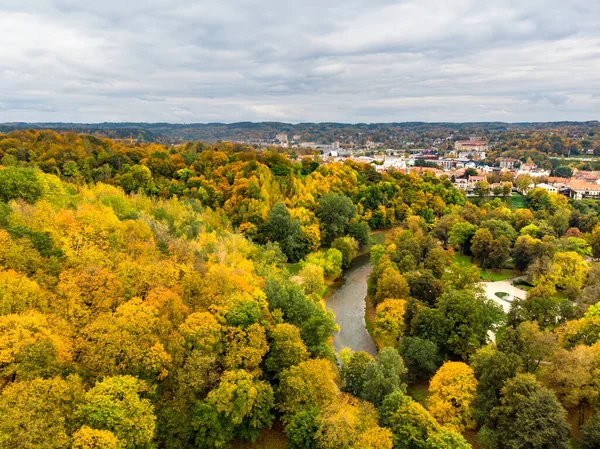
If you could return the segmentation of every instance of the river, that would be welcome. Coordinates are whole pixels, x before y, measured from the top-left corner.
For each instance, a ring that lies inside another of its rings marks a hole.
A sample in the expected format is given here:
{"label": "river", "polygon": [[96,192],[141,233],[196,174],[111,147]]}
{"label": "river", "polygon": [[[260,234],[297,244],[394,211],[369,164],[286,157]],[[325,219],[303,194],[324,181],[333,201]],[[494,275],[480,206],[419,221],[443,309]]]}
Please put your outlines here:
{"label": "river", "polygon": [[340,328],[340,332],[336,333],[333,338],[334,351],[338,352],[346,346],[354,351],[364,351],[374,356],[377,352],[376,345],[366,329],[365,320],[365,298],[367,294],[367,280],[372,270],[369,256],[365,255],[356,259],[348,270],[344,273],[341,284],[326,300],[326,305],[335,313],[336,321]]}

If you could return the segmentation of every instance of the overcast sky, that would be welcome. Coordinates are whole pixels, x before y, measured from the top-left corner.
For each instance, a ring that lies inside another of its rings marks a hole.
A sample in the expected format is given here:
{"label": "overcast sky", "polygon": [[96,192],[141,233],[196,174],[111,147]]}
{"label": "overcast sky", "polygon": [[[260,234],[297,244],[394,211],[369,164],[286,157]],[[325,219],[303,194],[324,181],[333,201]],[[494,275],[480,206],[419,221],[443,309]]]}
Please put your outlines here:
{"label": "overcast sky", "polygon": [[212,1],[159,0],[0,0],[0,121],[62,121],[89,122],[112,121],[184,122],[287,121],[387,122],[392,121],[535,121],[600,119],[600,0],[301,0],[218,0]]}

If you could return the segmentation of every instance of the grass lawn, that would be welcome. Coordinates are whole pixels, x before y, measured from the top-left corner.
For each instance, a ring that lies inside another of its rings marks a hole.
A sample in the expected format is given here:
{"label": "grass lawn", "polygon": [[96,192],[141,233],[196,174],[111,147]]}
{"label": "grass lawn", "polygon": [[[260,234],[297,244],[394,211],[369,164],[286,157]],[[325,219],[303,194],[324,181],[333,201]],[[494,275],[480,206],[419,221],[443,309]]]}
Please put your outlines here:
{"label": "grass lawn", "polygon": [[421,405],[426,406],[427,399],[429,396],[429,386],[428,382],[419,382],[421,383],[409,384],[407,387],[407,394],[412,397],[415,401],[419,402]]}
{"label": "grass lawn", "polygon": [[296,276],[299,272],[301,269],[301,263],[299,262],[295,263],[287,263],[286,265],[288,270],[290,274],[290,276]]}
{"label": "grass lawn", "polygon": [[524,208],[526,207],[525,203],[525,199],[522,195],[518,194],[514,194],[510,197],[506,198],[506,203],[509,208],[513,209]]}
{"label": "grass lawn", "polygon": [[[480,269],[481,275],[481,279],[485,281],[501,281],[509,279],[516,276],[516,274],[513,270],[509,269]],[[456,254],[453,259],[453,262],[456,262],[463,266],[468,267],[475,264],[472,263],[472,258],[471,256]]]}
{"label": "grass lawn", "polygon": [[496,292],[495,295],[500,298],[502,299],[508,296],[508,293],[504,292]]}
{"label": "grass lawn", "polygon": [[385,242],[386,233],[384,232],[371,232],[369,236],[369,241],[370,245],[383,245]]}
{"label": "grass lawn", "polygon": [[514,271],[509,269],[494,269],[496,270],[488,269],[481,269],[481,279],[485,281],[490,281],[494,282],[499,281],[503,281],[515,277]]}

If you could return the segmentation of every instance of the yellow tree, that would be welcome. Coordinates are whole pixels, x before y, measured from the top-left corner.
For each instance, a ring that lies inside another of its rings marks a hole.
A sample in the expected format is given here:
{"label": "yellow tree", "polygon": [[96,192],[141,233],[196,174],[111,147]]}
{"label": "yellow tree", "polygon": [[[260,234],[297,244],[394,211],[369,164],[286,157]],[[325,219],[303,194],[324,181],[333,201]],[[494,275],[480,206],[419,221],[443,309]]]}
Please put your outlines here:
{"label": "yellow tree", "polygon": [[78,341],[81,361],[81,365],[97,376],[107,375],[129,374],[145,378],[157,378],[161,379],[167,376],[171,358],[160,341],[158,335],[158,313],[155,307],[145,303],[138,298],[123,304],[113,313],[101,315],[82,330],[82,335]]}
{"label": "yellow tree", "polygon": [[388,346],[397,348],[400,337],[403,335],[405,328],[404,316],[406,311],[406,301],[402,299],[387,299],[376,306],[375,335],[383,347]]}
{"label": "yellow tree", "polygon": [[20,313],[28,309],[34,309],[42,312],[46,311],[47,305],[48,292],[43,292],[37,283],[20,274],[13,270],[8,270],[4,271],[0,271],[0,315],[4,315],[16,313]]}
{"label": "yellow tree", "polygon": [[329,361],[322,359],[311,359],[283,371],[280,377],[279,396],[279,408],[285,415],[286,420],[296,413],[304,409],[314,407],[321,409],[326,407],[335,401],[339,393],[338,388],[335,382],[335,374]]}
{"label": "yellow tree", "polygon": [[50,325],[48,317],[38,312],[29,311],[19,315],[10,315],[0,316],[0,376],[9,379],[24,379],[39,376],[48,376],[58,374],[69,365],[72,359],[72,343],[59,326],[60,322],[54,319],[55,326]]}
{"label": "yellow tree", "polygon": [[477,382],[472,369],[467,364],[460,362],[446,362],[436,373],[432,379],[430,385],[429,410],[432,415],[440,424],[449,426],[461,432],[466,428],[472,428],[476,425],[473,416],[473,408],[477,390]]}
{"label": "yellow tree", "polygon": [[0,396],[0,447],[15,449],[46,449],[69,448],[71,440],[70,436],[76,423],[77,415],[76,411],[83,398],[83,387],[78,377],[72,376],[66,379],[57,378],[45,379],[36,378],[30,381],[18,382],[11,384],[5,388]]}
{"label": "yellow tree", "polygon": [[87,426],[83,426],[78,431],[73,434],[73,440],[72,449],[124,449],[124,444],[111,432],[107,430],[101,430],[93,429]]}

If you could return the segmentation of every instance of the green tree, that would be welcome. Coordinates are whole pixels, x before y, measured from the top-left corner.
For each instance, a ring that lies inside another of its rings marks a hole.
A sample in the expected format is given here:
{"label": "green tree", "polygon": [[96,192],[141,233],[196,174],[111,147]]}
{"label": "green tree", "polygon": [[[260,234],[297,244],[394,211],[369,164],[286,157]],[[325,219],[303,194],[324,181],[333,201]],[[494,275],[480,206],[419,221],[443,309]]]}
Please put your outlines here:
{"label": "green tree", "polygon": [[399,352],[403,359],[408,371],[407,377],[414,381],[425,380],[435,373],[439,367],[441,362],[438,349],[434,342],[417,337],[406,337],[401,340],[399,348]]}
{"label": "green tree", "polygon": [[500,404],[492,410],[491,416],[494,422],[496,441],[500,442],[502,448],[511,449],[533,448],[566,449],[570,448],[568,426],[564,410],[552,392],[538,383],[532,374],[520,374],[507,381],[501,392]]}
{"label": "green tree", "polygon": [[490,344],[479,349],[470,359],[470,365],[473,369],[476,378],[478,382],[477,393],[477,410],[478,420],[485,422],[489,416],[489,412],[499,403],[500,393],[502,387],[505,381],[515,376],[518,372],[521,366],[521,360],[516,354],[507,354],[497,350]]}
{"label": "green tree", "polygon": [[345,237],[339,237],[334,240],[331,244],[332,248],[338,249],[342,254],[342,268],[348,268],[351,264],[352,260],[355,258],[358,253],[358,242],[354,238],[347,236]]}
{"label": "green tree", "polygon": [[335,193],[329,193],[322,196],[319,200],[316,215],[320,221],[323,241],[324,245],[329,246],[336,238],[344,236],[348,233],[350,223],[356,214],[356,208],[350,199],[346,196]]}
{"label": "green tree", "polygon": [[397,389],[406,393],[406,385],[403,381],[403,377],[407,372],[401,357],[395,349],[387,347],[380,351],[375,360],[371,361],[366,368],[361,397],[377,406],[380,406],[385,397]]}
{"label": "green tree", "polygon": [[320,412],[318,408],[310,408],[300,411],[293,416],[285,429],[289,449],[317,449],[317,443],[315,437],[320,425]]}
{"label": "green tree", "polygon": [[504,315],[499,306],[485,298],[480,297],[470,290],[455,291],[451,289],[438,299],[438,307],[434,309],[425,308],[419,311],[412,325],[416,336],[433,341],[438,345],[443,354],[452,357],[457,357],[465,360],[480,347],[487,342],[487,333],[503,320]]}
{"label": "green tree", "polygon": [[600,447],[600,413],[596,412],[583,426],[581,430],[582,439],[581,446],[582,449],[594,449]]}
{"label": "green tree", "polygon": [[305,239],[301,229],[300,222],[296,219],[292,219],[286,206],[282,203],[277,203],[270,211],[264,226],[264,231],[267,238],[271,241],[279,243],[283,253],[287,256],[289,261],[294,263],[303,258],[308,253],[308,244]]}
{"label": "green tree", "polygon": [[471,240],[477,230],[477,226],[474,225],[468,222],[462,221],[463,222],[458,222],[451,227],[449,234],[449,243],[454,246],[458,245],[460,248],[461,254],[469,253],[470,251]]}
{"label": "green tree", "polygon": [[510,257],[510,250],[511,252],[510,242],[508,238],[504,236],[500,236],[499,238],[493,240],[488,258],[488,262],[492,268],[502,268],[506,263]]}
{"label": "green tree", "polygon": [[373,359],[368,353],[361,351],[354,352],[348,349],[343,349],[340,354],[342,361],[341,373],[344,384],[344,390],[350,393],[356,397],[360,397],[363,390],[366,377],[366,372],[367,368]]}
{"label": "green tree", "polygon": [[0,201],[7,202],[14,199],[22,199],[32,204],[42,197],[43,193],[43,188],[35,171],[27,168],[11,167],[7,167],[0,170]]}
{"label": "green tree", "polygon": [[85,424],[94,429],[110,431],[124,444],[125,448],[153,448],[156,425],[156,419],[153,406],[149,400],[139,396],[149,390],[147,384],[131,376],[118,376],[116,377],[108,377],[97,383],[92,389],[87,392],[78,412]]}
{"label": "green tree", "polygon": [[271,425],[273,417],[271,411],[274,401],[273,391],[270,385],[263,381],[258,380],[244,370],[225,371],[222,376],[218,387],[211,391],[205,400],[197,406],[194,412],[193,424],[196,431],[196,446],[208,448],[225,446],[230,439],[237,438],[250,441],[255,441],[263,427]]}
{"label": "green tree", "polygon": [[281,324],[277,324],[272,331],[271,338],[270,350],[266,357],[265,366],[267,370],[273,373],[278,373],[283,370],[307,360],[308,356],[308,352],[304,343],[301,338],[300,331],[296,326],[286,323]]}

